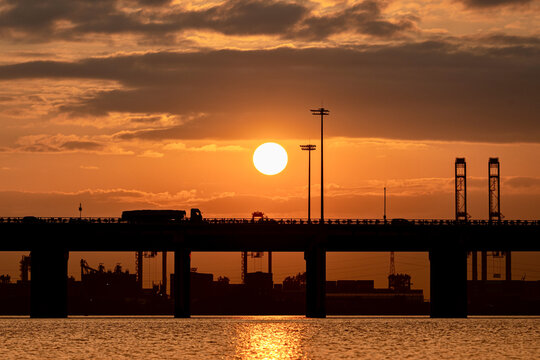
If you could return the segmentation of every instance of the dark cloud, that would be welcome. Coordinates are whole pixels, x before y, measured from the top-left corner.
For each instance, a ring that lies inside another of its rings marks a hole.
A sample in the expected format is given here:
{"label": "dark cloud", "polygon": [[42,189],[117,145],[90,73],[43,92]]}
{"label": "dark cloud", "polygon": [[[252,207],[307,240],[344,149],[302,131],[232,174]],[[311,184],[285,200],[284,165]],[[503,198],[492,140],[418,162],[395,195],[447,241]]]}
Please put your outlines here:
{"label": "dark cloud", "polygon": [[0,149],[0,152],[21,152],[44,153],[73,152],[73,151],[92,152],[96,152],[104,149],[104,145],[96,141],[77,139],[75,136],[65,137],[61,135],[51,136],[39,135],[41,136],[29,136],[20,138],[19,143],[9,148]]}
{"label": "dark cloud", "polygon": [[[261,34],[281,34],[297,23],[308,10],[305,6],[279,1],[241,0],[230,0],[216,6],[201,10],[188,11],[178,6],[171,6],[169,1],[147,0],[140,0],[132,3],[132,7],[121,7],[130,4],[125,2],[106,0],[54,0],[43,2],[38,2],[31,0],[4,0],[1,4],[5,6],[4,11],[0,12],[0,28],[7,32],[19,32],[25,34],[25,41],[49,41],[54,38],[67,39],[75,39],[86,34],[100,33],[104,34],[137,33],[149,36],[161,36],[190,29],[210,30],[230,34],[242,35]],[[67,21],[72,25],[68,28],[57,27],[58,21]],[[141,5],[154,5],[147,8],[140,8]]]}
{"label": "dark cloud", "polygon": [[489,8],[507,6],[521,6],[532,2],[534,0],[459,0],[463,3],[470,8]]}
{"label": "dark cloud", "polygon": [[161,117],[159,116],[154,116],[152,117],[146,117],[132,118],[131,117],[130,122],[135,123],[143,123],[141,124],[155,123],[159,122],[161,119]]}
{"label": "dark cloud", "polygon": [[306,18],[300,25],[300,29],[289,35],[292,37],[299,37],[315,39],[323,39],[328,37],[333,34],[342,32],[347,30],[358,33],[370,35],[378,37],[391,37],[404,31],[413,29],[418,19],[411,16],[403,18],[397,21],[393,21],[386,20],[382,14],[383,3],[377,1],[367,0],[340,11],[322,16],[311,16]]}
{"label": "dark cloud", "polygon": [[52,0],[48,1],[18,0],[3,0],[0,4],[3,11],[0,12],[0,30],[3,30],[4,36],[11,35],[16,38],[22,38],[26,41],[49,41],[55,38],[68,38],[72,37],[72,31],[64,31],[57,28],[58,21],[66,21],[75,24],[79,24],[94,21],[102,16],[106,18],[117,18],[122,15],[116,8],[116,2],[105,0],[88,1],[84,0]]}
{"label": "dark cloud", "polygon": [[102,148],[102,144],[96,143],[98,142],[86,141],[68,141],[59,146],[63,149],[68,150],[98,150]]}
{"label": "dark cloud", "polygon": [[483,36],[472,41],[479,40],[483,43],[488,44],[511,46],[524,45],[535,46],[540,46],[540,38],[532,36],[520,36],[499,33]]}
{"label": "dark cloud", "polygon": [[[371,46],[351,48],[319,48],[297,49],[285,48],[255,51],[236,51],[230,50],[186,53],[165,52],[86,59],[75,62],[32,62],[0,66],[0,79],[39,78],[56,78],[107,79],[120,83],[124,88],[92,93],[59,108],[63,112],[76,116],[104,116],[112,112],[121,112],[154,115],[168,113],[172,115],[207,114],[203,117],[179,126],[149,128],[116,134],[122,139],[252,138],[258,136],[299,136],[312,126],[312,119],[306,115],[307,108],[324,100],[335,118],[328,127],[328,136],[357,136],[416,139],[464,140],[494,142],[540,142],[540,130],[538,126],[540,69],[539,45],[507,46],[490,45],[462,48],[448,41],[430,41],[392,46]],[[277,105],[280,115],[275,114]]]}
{"label": "dark cloud", "polygon": [[53,0],[42,2],[30,0],[0,0],[0,5],[4,5],[4,10],[0,12],[0,29],[5,36],[22,41],[46,42],[54,39],[79,40],[87,34],[106,34],[134,33],[155,39],[170,42],[172,35],[188,30],[205,30],[218,32],[228,35],[272,35],[286,38],[323,39],[331,35],[348,31],[379,37],[391,37],[403,31],[414,28],[415,18],[410,16],[394,20],[386,19],[382,13],[383,3],[372,0],[368,0],[335,12],[316,16],[306,2],[291,2],[276,0],[229,0],[214,6],[198,10],[187,10],[168,1],[146,0],[127,2],[104,0]]}
{"label": "dark cloud", "polygon": [[523,189],[540,188],[540,178],[528,177],[510,177],[512,178],[504,179],[503,185],[515,188]]}
{"label": "dark cloud", "polygon": [[243,0],[229,0],[220,5],[201,11],[195,11],[175,14],[170,17],[171,23],[178,24],[183,24],[186,28],[205,29],[217,31],[229,35],[253,35],[257,34],[280,35],[288,31],[293,26],[298,23],[309,10],[303,6],[298,4],[279,1]]}
{"label": "dark cloud", "polygon": [[172,0],[136,0],[139,5],[146,6],[162,6],[170,4]]}
{"label": "dark cloud", "polygon": [[[40,153],[53,152],[57,152],[61,151],[58,147],[57,147],[39,143],[31,145],[23,146],[17,148],[16,151],[29,152]],[[7,149],[7,151],[12,151],[15,149]]]}

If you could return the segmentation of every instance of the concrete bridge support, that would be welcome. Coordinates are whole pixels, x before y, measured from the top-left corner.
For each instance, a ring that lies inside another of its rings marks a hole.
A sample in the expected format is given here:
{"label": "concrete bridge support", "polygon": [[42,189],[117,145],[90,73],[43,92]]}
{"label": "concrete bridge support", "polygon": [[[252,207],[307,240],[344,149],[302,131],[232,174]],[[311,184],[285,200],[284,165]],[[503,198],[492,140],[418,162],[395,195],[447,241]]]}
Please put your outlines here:
{"label": "concrete bridge support", "polygon": [[472,262],[472,279],[473,281],[477,281],[478,279],[478,260],[477,253],[478,252],[475,251],[471,252]]}
{"label": "concrete bridge support", "polygon": [[190,309],[190,273],[191,269],[190,256],[191,252],[187,249],[177,249],[174,254],[174,284],[170,284],[174,287],[174,318],[189,318],[191,314]]}
{"label": "concrete bridge support", "polygon": [[326,318],[326,251],[320,247],[314,246],[306,251],[305,251],[304,256],[306,263],[306,317],[313,318]]}
{"label": "concrete bridge support", "polygon": [[69,252],[63,249],[46,248],[31,250],[31,271],[30,316],[33,318],[64,318],[68,316],[67,303],[67,268]]}
{"label": "concrete bridge support", "polygon": [[505,265],[506,279],[507,281],[511,281],[512,279],[512,269],[511,271],[512,266],[511,255],[511,251],[507,251],[503,254],[505,254]]}
{"label": "concrete bridge support", "polygon": [[453,248],[449,246],[432,249],[429,254],[430,262],[430,314],[431,318],[467,318],[467,252],[458,246]]}
{"label": "concrete bridge support", "polygon": [[481,280],[483,281],[487,281],[487,251],[482,251],[481,254]]}

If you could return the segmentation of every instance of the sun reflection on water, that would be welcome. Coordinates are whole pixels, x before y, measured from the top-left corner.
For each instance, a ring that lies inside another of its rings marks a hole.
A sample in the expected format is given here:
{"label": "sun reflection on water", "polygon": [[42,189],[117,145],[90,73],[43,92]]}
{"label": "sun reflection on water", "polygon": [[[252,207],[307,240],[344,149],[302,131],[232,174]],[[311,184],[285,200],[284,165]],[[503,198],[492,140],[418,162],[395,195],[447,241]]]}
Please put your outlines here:
{"label": "sun reflection on water", "polygon": [[238,324],[235,329],[235,358],[242,359],[307,359],[305,344],[307,334],[306,324],[302,322],[297,322],[285,321],[291,317],[269,317],[262,321],[260,317],[255,321],[251,321],[246,317],[246,321]]}

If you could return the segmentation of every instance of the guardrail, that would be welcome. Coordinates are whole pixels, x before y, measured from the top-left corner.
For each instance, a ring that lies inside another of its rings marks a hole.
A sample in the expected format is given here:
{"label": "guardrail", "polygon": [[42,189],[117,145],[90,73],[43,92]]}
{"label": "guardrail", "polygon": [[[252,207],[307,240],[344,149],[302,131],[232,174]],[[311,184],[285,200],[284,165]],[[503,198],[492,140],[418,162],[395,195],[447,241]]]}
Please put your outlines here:
{"label": "guardrail", "polygon": [[[540,225],[540,220],[504,220],[491,222],[487,220],[479,220],[459,221],[448,219],[390,219],[386,221],[382,219],[325,219],[324,224],[331,225],[390,225],[395,226],[418,225],[435,225],[439,226],[444,225],[458,225],[462,226],[471,225],[500,226],[527,226]],[[129,223],[121,218],[109,217],[0,217],[0,223],[52,223],[56,224],[79,223]],[[242,224],[261,223],[266,224],[270,223],[281,224],[309,224],[307,218],[269,218],[253,220],[249,218],[205,218],[201,222],[212,224]],[[320,219],[312,219],[311,224],[320,224]],[[190,223],[189,218],[175,223]]]}

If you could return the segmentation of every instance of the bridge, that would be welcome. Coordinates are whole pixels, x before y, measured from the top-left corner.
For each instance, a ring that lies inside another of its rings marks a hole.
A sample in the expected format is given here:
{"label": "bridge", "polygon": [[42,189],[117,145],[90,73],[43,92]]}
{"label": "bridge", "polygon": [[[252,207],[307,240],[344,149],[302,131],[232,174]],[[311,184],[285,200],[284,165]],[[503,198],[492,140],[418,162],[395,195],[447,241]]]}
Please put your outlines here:
{"label": "bridge", "polygon": [[306,317],[325,317],[326,252],[350,252],[399,251],[429,252],[430,264],[430,281],[431,317],[467,317],[467,257],[469,252],[484,251],[540,251],[540,220],[491,221],[421,220],[396,220],[387,222],[379,219],[329,219],[321,223],[315,222],[309,223],[303,219],[273,219],[255,222],[245,219],[207,219],[198,222],[182,221],[174,223],[127,223],[118,218],[0,218],[0,251],[30,251],[32,271],[31,282],[31,317],[67,317],[67,263],[70,251],[174,251],[175,284],[174,315],[180,317],[190,317],[190,252],[195,251],[272,251],[303,252],[306,263]]}

